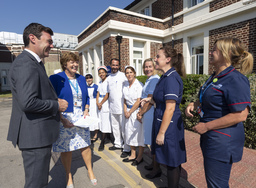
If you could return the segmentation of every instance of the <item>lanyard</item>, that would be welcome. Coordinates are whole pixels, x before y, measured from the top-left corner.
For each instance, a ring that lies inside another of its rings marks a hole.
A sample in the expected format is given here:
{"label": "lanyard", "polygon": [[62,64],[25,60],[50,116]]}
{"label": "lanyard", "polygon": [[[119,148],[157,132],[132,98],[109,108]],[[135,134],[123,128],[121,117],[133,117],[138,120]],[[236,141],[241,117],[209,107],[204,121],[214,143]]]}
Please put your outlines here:
{"label": "lanyard", "polygon": [[78,84],[76,79],[76,88],[70,80],[69,81],[69,82],[71,85],[75,90],[78,95],[79,90],[78,92]]}
{"label": "lanyard", "polygon": [[[213,76],[211,76],[204,84],[202,87],[201,91],[200,92],[200,96],[199,97],[201,105],[202,103],[202,98],[204,94],[209,87],[211,84],[212,86],[213,80],[210,84],[209,81],[210,80],[211,80]],[[204,88],[206,84],[208,84],[206,88]],[[214,81],[216,82],[215,79]]]}

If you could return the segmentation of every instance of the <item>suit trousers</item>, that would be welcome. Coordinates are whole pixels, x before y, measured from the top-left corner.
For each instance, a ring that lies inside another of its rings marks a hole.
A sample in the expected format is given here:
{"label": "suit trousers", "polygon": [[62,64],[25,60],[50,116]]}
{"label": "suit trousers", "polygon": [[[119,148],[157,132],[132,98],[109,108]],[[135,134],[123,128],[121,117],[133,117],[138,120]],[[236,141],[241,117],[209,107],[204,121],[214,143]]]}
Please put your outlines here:
{"label": "suit trousers", "polygon": [[48,184],[49,169],[51,156],[51,151],[52,145],[51,145],[39,148],[24,149],[20,149],[22,152],[23,161],[25,174],[25,184],[24,188],[46,188]]}
{"label": "suit trousers", "polygon": [[115,147],[119,148],[123,148],[123,151],[128,152],[130,151],[130,147],[125,143],[123,142],[125,141],[124,136],[125,136],[124,131],[124,114],[112,114],[111,112],[111,122],[113,135],[115,139],[114,143]]}

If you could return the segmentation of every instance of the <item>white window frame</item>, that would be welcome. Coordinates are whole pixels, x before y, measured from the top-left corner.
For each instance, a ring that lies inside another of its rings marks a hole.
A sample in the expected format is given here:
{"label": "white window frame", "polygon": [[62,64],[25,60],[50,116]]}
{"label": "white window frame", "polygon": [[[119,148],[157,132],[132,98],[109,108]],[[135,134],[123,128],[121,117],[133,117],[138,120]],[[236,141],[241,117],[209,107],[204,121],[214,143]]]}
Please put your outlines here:
{"label": "white window frame", "polygon": [[[133,58],[132,65],[134,66],[136,70],[135,69],[136,73],[136,76],[140,76],[143,75],[143,67],[142,67],[144,56],[144,49],[136,48],[134,46],[133,51],[133,55],[135,51],[140,52],[141,52],[142,56],[141,58],[134,58],[134,55]],[[141,66],[140,69],[142,71],[139,71],[139,66]],[[135,61],[135,67],[134,64],[134,59]],[[141,61],[141,64],[138,62]]]}
{"label": "white window frame", "polygon": [[203,2],[206,0],[187,0],[189,1],[189,5],[191,5],[188,7],[192,7],[198,5],[198,4]]}
{"label": "white window frame", "polygon": [[[204,46],[202,45],[198,46],[193,46],[191,49],[191,72],[192,74],[204,74],[204,53],[194,54],[193,53],[193,48],[197,48],[198,47],[203,46],[203,50],[204,48]],[[198,57],[203,57],[201,58],[203,61],[203,68],[201,73],[200,72],[200,60],[199,62],[200,58]],[[194,63],[193,61],[194,59]]]}

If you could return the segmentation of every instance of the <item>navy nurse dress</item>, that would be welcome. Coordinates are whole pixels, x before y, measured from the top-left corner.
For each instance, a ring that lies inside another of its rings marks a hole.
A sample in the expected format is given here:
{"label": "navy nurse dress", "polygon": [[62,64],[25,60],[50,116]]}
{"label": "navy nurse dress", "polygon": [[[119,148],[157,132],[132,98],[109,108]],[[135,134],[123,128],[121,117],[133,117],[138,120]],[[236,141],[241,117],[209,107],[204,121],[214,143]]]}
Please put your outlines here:
{"label": "navy nurse dress", "polygon": [[[243,111],[248,105],[249,109],[251,105],[250,98],[250,85],[248,79],[234,68],[232,65],[223,71],[212,80],[213,75],[208,79],[201,89],[199,94],[201,99],[202,111],[204,112],[203,117],[199,120],[202,122],[208,122],[222,117],[230,113],[234,112]],[[201,148],[204,156],[209,158],[225,162],[237,162],[241,160],[242,156],[245,136],[244,131],[243,123],[242,122],[226,128],[216,130],[212,130],[205,133],[201,135]]]}
{"label": "navy nurse dress", "polygon": [[[174,68],[171,68],[163,75],[161,77],[155,88],[153,95],[153,99],[156,104],[156,108],[154,112],[154,116],[152,134],[152,153],[156,155],[156,160],[158,163],[167,165],[171,167],[176,167],[181,164],[186,162],[186,154],[184,136],[184,128],[180,108],[179,110],[179,105],[181,102],[183,91],[183,83],[181,78]],[[164,145],[156,145],[156,138],[160,128],[163,116],[166,106],[166,100],[176,100],[176,105],[175,110],[171,121],[169,126],[165,134]]]}

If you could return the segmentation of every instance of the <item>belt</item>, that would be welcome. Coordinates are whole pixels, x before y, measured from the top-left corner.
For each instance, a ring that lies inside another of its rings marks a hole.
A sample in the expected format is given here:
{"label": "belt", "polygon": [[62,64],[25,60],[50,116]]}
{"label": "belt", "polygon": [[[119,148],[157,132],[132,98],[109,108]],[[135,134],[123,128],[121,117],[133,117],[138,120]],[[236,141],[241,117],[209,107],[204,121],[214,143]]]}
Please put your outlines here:
{"label": "belt", "polygon": [[126,105],[128,106],[126,107],[131,109],[133,106],[134,105]]}
{"label": "belt", "polygon": [[106,96],[104,95],[100,95],[98,96],[104,98]]}

